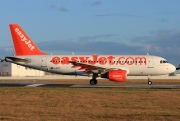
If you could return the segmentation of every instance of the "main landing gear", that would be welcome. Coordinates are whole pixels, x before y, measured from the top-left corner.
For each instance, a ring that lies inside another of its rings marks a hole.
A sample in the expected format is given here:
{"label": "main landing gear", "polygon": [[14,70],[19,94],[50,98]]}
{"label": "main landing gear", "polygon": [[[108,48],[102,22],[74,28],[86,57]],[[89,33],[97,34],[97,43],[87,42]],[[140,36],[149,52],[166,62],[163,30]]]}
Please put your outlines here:
{"label": "main landing gear", "polygon": [[94,73],[93,72],[93,77],[90,81],[89,83],[92,85],[95,85],[99,82],[95,79],[98,77],[98,74]]}
{"label": "main landing gear", "polygon": [[96,79],[91,79],[90,82],[91,85],[96,85],[98,83]]}
{"label": "main landing gear", "polygon": [[149,74],[148,77],[148,85],[151,85],[152,84],[151,80],[151,76]]}

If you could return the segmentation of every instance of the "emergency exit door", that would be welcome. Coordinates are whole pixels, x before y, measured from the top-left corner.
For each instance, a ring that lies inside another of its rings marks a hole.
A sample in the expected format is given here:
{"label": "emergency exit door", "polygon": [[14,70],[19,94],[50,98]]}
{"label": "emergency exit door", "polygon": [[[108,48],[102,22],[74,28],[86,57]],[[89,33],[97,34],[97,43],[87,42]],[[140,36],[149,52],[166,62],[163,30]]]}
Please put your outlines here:
{"label": "emergency exit door", "polygon": [[41,57],[41,67],[47,67],[46,62],[47,57]]}

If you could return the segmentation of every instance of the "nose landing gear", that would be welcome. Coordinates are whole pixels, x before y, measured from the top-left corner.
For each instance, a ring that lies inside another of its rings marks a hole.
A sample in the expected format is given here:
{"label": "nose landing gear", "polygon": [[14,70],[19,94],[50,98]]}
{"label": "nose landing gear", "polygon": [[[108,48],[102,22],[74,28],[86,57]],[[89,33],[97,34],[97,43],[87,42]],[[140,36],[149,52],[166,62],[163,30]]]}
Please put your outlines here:
{"label": "nose landing gear", "polygon": [[148,85],[152,85],[151,79],[151,75],[148,75],[147,79],[148,77]]}

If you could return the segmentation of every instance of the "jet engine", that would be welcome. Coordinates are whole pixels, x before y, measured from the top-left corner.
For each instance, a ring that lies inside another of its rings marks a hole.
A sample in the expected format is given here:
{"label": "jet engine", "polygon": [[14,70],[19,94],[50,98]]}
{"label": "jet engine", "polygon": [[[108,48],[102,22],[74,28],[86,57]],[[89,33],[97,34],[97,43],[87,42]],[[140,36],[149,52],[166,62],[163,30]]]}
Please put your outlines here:
{"label": "jet engine", "polygon": [[121,82],[125,82],[126,78],[126,70],[111,70],[106,73],[101,75],[101,78],[106,78],[110,80],[110,81]]}

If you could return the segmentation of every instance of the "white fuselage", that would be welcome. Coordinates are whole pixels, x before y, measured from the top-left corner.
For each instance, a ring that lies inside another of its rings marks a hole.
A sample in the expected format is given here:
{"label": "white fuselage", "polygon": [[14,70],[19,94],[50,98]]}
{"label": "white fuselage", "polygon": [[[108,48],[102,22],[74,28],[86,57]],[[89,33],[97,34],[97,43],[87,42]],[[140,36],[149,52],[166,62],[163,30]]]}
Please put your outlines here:
{"label": "white fuselage", "polygon": [[73,67],[73,65],[68,61],[75,61],[79,63],[82,63],[108,69],[120,69],[125,70],[127,71],[127,75],[140,76],[145,76],[152,75],[150,76],[157,75],[162,75],[172,73],[175,71],[175,67],[171,64],[167,62],[164,58],[156,56],[144,55],[67,55],[39,55],[35,56],[31,55],[32,56],[15,56],[18,58],[27,59],[31,61],[27,62],[28,63],[22,62],[14,61],[7,59],[7,61],[18,64],[24,66],[36,69],[45,71],[59,74],[76,75],[87,75],[86,71],[83,68],[81,71],[80,67]]}

